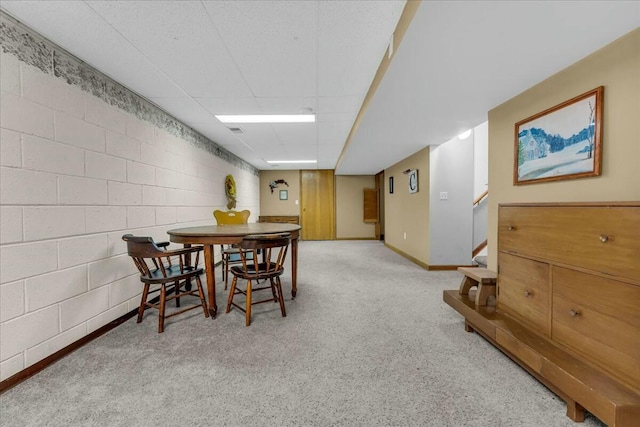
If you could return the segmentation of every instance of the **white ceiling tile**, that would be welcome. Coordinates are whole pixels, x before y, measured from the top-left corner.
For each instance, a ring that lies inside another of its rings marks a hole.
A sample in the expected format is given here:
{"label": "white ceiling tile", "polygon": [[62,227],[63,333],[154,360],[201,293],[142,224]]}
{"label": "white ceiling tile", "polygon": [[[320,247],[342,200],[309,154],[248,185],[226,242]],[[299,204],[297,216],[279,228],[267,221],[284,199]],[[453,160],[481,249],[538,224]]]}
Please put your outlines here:
{"label": "white ceiling tile", "polygon": [[262,112],[261,108],[254,97],[249,98],[241,97],[239,98],[195,98],[196,101],[213,114],[257,114]]}
{"label": "white ceiling tile", "polygon": [[271,114],[295,114],[302,113],[304,109],[309,109],[313,112],[317,111],[317,101],[315,97],[304,97],[278,98],[273,97],[271,98],[256,98],[256,101],[260,107],[262,113]]}
{"label": "white ceiling tile", "polygon": [[204,3],[223,40],[255,97],[278,97],[313,96],[317,95],[316,79],[317,61],[317,45],[318,3],[314,1],[208,1]]}
{"label": "white ceiling tile", "polygon": [[150,98],[150,101],[157,105],[165,111],[183,122],[219,122],[214,116],[198,103],[194,100],[186,97],[182,98],[154,98]]}
{"label": "white ceiling tile", "polygon": [[317,144],[317,128],[315,123],[289,123],[285,124],[273,124],[272,126],[279,140],[283,144],[295,144],[304,145]]}
{"label": "white ceiling tile", "polygon": [[121,35],[116,31],[85,3],[78,1],[2,1],[2,7],[25,23],[82,60],[139,94],[146,97],[158,96],[173,97],[183,96],[184,92],[162,73]]}
{"label": "white ceiling tile", "polygon": [[123,2],[101,1],[90,1],[90,5],[147,58],[162,70],[188,94],[195,97],[251,96],[251,93],[212,24],[202,3],[193,1],[131,1]]}

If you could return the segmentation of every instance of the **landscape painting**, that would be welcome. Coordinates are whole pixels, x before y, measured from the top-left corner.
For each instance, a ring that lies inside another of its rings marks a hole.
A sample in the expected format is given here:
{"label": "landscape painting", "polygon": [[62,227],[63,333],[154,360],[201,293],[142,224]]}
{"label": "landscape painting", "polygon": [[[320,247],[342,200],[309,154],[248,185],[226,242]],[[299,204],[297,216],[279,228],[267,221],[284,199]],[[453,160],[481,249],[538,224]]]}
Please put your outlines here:
{"label": "landscape painting", "polygon": [[550,181],[596,176],[601,174],[601,158],[603,86],[595,89],[519,122],[515,126],[514,169],[514,184],[518,185]]}

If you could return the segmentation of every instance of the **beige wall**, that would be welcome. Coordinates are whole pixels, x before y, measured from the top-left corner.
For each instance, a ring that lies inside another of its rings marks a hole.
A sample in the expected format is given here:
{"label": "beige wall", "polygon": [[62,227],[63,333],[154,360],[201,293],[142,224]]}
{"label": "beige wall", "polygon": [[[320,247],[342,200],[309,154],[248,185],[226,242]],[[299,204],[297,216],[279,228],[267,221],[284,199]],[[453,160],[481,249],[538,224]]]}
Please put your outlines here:
{"label": "beige wall", "polygon": [[[430,194],[429,171],[429,149],[428,147],[385,170],[385,243],[425,264],[429,262],[429,198]],[[402,173],[405,169],[418,169],[419,187],[418,193],[408,194],[408,176]],[[388,180],[390,176],[394,176],[394,193],[389,195]],[[406,233],[406,240],[403,234]]]}
{"label": "beige wall", "polygon": [[[621,201],[640,200],[640,87],[640,28],[558,73],[499,106],[489,112],[489,180],[490,198],[488,231],[489,257],[489,268],[495,269],[497,265],[497,212],[499,203],[518,202],[591,201]],[[519,186],[513,186],[514,123],[599,86],[604,86],[603,147],[602,175],[598,177]]]}
{"label": "beige wall", "polygon": [[[285,215],[300,215],[300,170],[289,170],[287,171],[260,171],[260,211],[262,216]],[[283,179],[290,185],[279,184],[272,193],[269,186],[269,182],[279,180]],[[288,200],[279,200],[279,190],[288,190]],[[251,222],[257,222],[258,218],[251,217]]]}
{"label": "beige wall", "polygon": [[336,176],[336,237],[339,239],[375,239],[375,223],[365,223],[363,220],[363,205],[364,201],[363,194],[363,189],[368,188],[375,188],[375,176]]}

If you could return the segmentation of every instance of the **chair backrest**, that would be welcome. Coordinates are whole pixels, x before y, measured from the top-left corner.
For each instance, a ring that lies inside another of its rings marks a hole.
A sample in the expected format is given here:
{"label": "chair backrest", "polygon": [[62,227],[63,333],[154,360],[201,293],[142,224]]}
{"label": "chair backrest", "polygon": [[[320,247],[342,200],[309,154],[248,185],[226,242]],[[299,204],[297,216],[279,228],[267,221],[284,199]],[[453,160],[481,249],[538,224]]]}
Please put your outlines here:
{"label": "chair backrest", "polygon": [[[138,270],[143,277],[151,277],[153,271],[160,270],[163,277],[167,277],[163,258],[168,253],[156,245],[152,237],[142,236],[135,236],[131,234],[125,234],[121,238],[127,242],[128,255],[132,258]],[[171,266],[171,261],[170,257],[166,257],[167,266]]]}
{"label": "chair backrest", "polygon": [[237,246],[243,250],[240,252],[243,265],[244,272],[252,272],[259,275],[281,274],[284,270],[284,264],[291,239],[291,233],[280,233],[278,234],[250,235],[244,237],[243,239]]}
{"label": "chair backrest", "polygon": [[213,214],[218,224],[221,225],[247,224],[250,214],[249,210],[236,211],[232,210],[227,211],[215,210]]}

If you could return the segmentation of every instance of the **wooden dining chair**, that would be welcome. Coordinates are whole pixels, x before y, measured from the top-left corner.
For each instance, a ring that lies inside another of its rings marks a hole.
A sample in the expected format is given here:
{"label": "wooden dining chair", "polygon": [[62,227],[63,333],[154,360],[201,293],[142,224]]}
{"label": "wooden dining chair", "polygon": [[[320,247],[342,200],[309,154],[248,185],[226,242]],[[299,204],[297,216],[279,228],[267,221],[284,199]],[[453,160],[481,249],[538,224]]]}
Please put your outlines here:
{"label": "wooden dining chair", "polygon": [[[215,210],[213,214],[218,225],[234,225],[247,224],[250,214],[249,210],[236,211],[232,210],[227,211]],[[222,278],[225,282],[225,290],[227,290],[230,264],[236,264],[242,262],[239,254],[240,250],[229,245],[221,245],[222,265]]]}
{"label": "wooden dining chair", "polygon": [[[192,247],[170,250],[162,249],[170,244],[164,241],[160,246],[150,237],[134,236],[130,234],[124,234],[121,238],[127,242],[128,255],[132,258],[140,274],[140,279],[144,286],[141,300],[138,312],[137,323],[141,323],[145,309],[149,307],[157,309],[159,313],[158,333],[164,332],[164,323],[165,319],[199,307],[203,309],[205,317],[209,317],[200,276],[204,272],[203,268],[198,268],[199,255],[203,247]],[[200,303],[169,314],[165,314],[166,301],[176,300],[176,307],[180,307],[180,298],[188,295],[195,296],[200,299]],[[149,294],[158,291],[160,292],[158,305],[147,301]],[[196,279],[196,289],[190,290],[190,279]],[[150,285],[159,285],[158,289],[150,290]],[[195,253],[195,261],[191,255]],[[173,292],[174,296],[166,296]],[[183,285],[186,289],[182,290]]]}
{"label": "wooden dining chair", "polygon": [[[226,313],[230,312],[232,305],[245,313],[246,327],[251,324],[251,306],[267,302],[279,302],[282,317],[286,317],[286,313],[280,277],[284,272],[284,264],[291,238],[291,233],[279,233],[281,234],[257,235],[246,235],[241,242],[235,246],[240,249],[241,265],[233,266],[230,270],[234,277],[230,288],[226,309]],[[271,290],[271,297],[266,299],[257,301],[253,301],[253,293],[263,290]],[[246,295],[244,307],[234,301],[235,297],[240,294]],[[241,289],[238,285],[238,279],[246,280],[246,289]],[[255,281],[258,287],[252,286]],[[261,250],[261,257],[257,254]]]}

